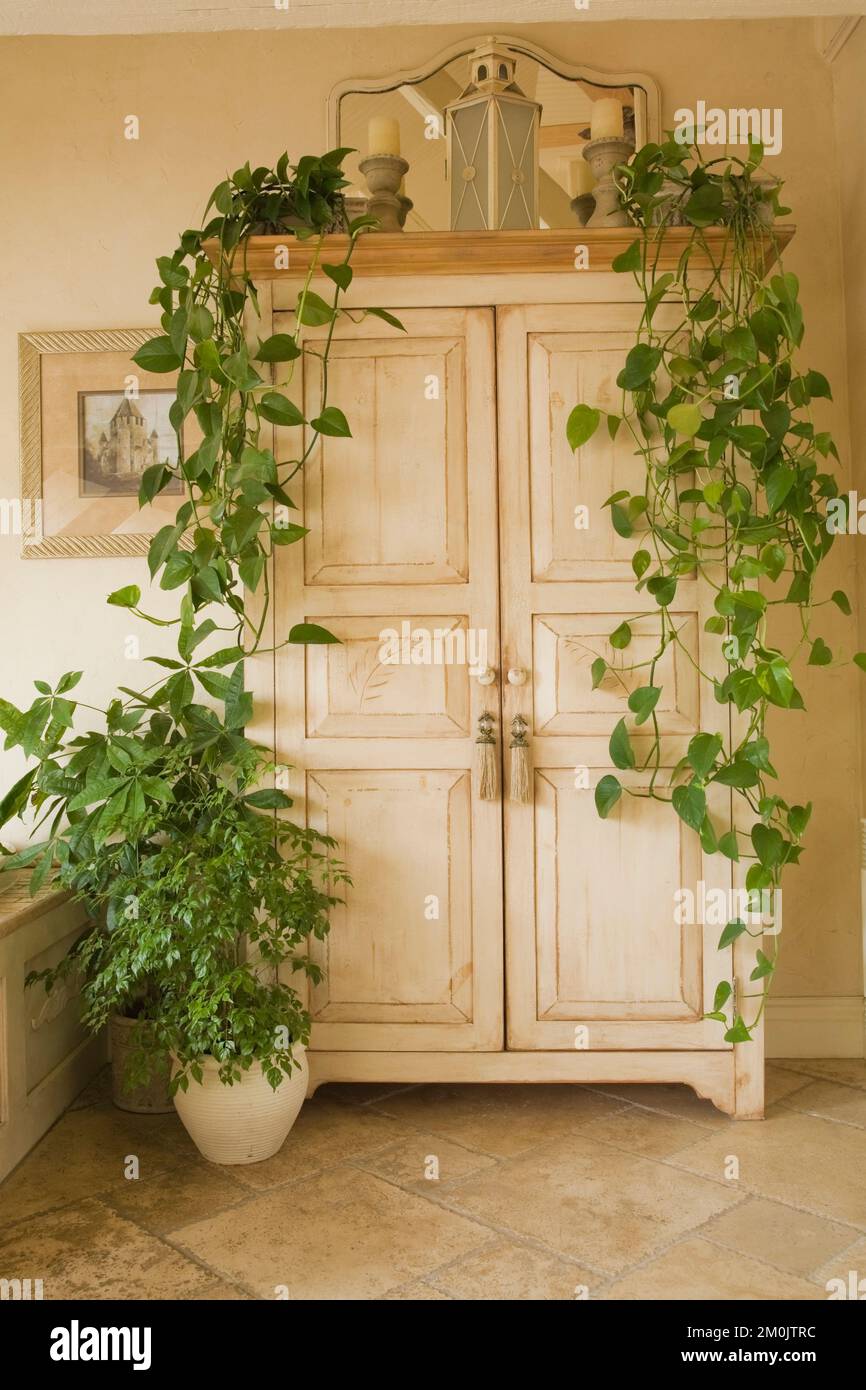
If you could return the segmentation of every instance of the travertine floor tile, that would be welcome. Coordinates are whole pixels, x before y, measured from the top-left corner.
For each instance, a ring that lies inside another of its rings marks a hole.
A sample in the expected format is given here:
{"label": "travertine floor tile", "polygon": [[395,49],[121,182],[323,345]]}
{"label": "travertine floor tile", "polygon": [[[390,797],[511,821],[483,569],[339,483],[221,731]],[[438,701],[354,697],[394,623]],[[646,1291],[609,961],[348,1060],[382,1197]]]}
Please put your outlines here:
{"label": "travertine floor tile", "polygon": [[773,1065],[817,1078],[834,1081],[866,1089],[866,1058],[849,1058],[831,1059],[775,1059]]}
{"label": "travertine floor tile", "polygon": [[111,1101],[112,1091],[112,1076],[110,1064],[103,1068],[78,1095],[69,1108],[71,1111],[91,1106],[95,1104],[105,1104]]}
{"label": "travertine floor tile", "polygon": [[705,1238],[798,1275],[808,1276],[833,1255],[851,1244],[852,1229],[777,1203],[758,1198],[748,1198],[741,1204],[711,1221],[701,1233]]}
{"label": "travertine floor tile", "polygon": [[765,1070],[765,1104],[769,1106],[783,1100],[788,1096],[809,1084],[809,1077],[802,1073],[795,1072],[779,1066],[774,1063],[767,1063]]}
{"label": "travertine floor tile", "polygon": [[316,1098],[305,1103],[285,1143],[276,1155],[262,1162],[233,1167],[233,1176],[250,1188],[264,1190],[358,1158],[392,1143],[406,1133],[405,1128],[392,1118],[363,1108],[323,1101]]}
{"label": "travertine floor tile", "polygon": [[[825,1290],[825,1296],[840,1300],[844,1297],[846,1301],[856,1297],[857,1302],[866,1299],[866,1239],[861,1239],[844,1251],[840,1253],[814,1273],[813,1278]],[[827,1284],[832,1280],[841,1280],[843,1287],[834,1286],[828,1289]]]}
{"label": "travertine floor tile", "polygon": [[617,1273],[736,1202],[736,1194],[727,1192],[722,1185],[688,1177],[671,1167],[617,1150],[581,1135],[563,1137],[476,1178],[454,1185],[448,1192],[449,1205],[538,1241],[594,1268]]}
{"label": "travertine floor tile", "polygon": [[[446,1086],[325,1087],[304,1109],[282,1152],[264,1164],[222,1169],[201,1159],[176,1117],[133,1116],[104,1103],[98,1085],[85,1094],[0,1188],[0,1278],[43,1278],[46,1298],[233,1300],[255,1297],[274,1301],[279,1285],[294,1299],[386,1299],[390,1301],[572,1300],[585,1284],[590,1298],[826,1298],[829,1279],[866,1283],[866,1200],[866,1063],[846,1060],[770,1063],[768,1077],[769,1120],[734,1123],[682,1086]],[[728,1156],[740,1160],[739,1182],[723,1181]],[[140,1178],[126,1179],[123,1162],[132,1154],[139,1160]],[[431,1156],[439,1161],[439,1181],[424,1177]]]}
{"label": "travertine floor tile", "polygon": [[779,1107],[765,1122],[742,1122],[685,1150],[674,1158],[677,1164],[691,1171],[722,1180],[729,1154],[739,1159],[739,1188],[798,1206],[831,1219],[866,1227],[866,1131]]}
{"label": "travertine floor tile", "polygon": [[45,1213],[18,1224],[0,1240],[0,1267],[3,1277],[42,1277],[45,1300],[72,1299],[186,1299],[213,1282],[214,1276],[166,1244],[115,1214],[98,1200],[87,1200],[59,1211]]}
{"label": "travertine floor tile", "polygon": [[55,1206],[64,1205],[92,1196],[122,1193],[130,1182],[124,1175],[124,1164],[129,1155],[138,1157],[141,1182],[149,1179],[193,1158],[197,1153],[176,1115],[142,1116],[122,1112],[111,1105],[98,1105],[66,1113],[0,1187],[0,1227]]}
{"label": "travertine floor tile", "polygon": [[424,1194],[435,1194],[443,1184],[495,1165],[495,1159],[457,1145],[439,1135],[413,1133],[385,1149],[356,1160],[357,1166],[397,1184]]}
{"label": "travertine floor tile", "polygon": [[828,1081],[811,1081],[783,1099],[781,1103],[784,1107],[821,1116],[866,1128],[866,1090]]}
{"label": "travertine floor tile", "polygon": [[493,1248],[479,1251],[430,1276],[430,1281],[455,1299],[478,1301],[530,1301],[573,1300],[587,1289],[592,1297],[592,1288],[600,1283],[597,1275],[533,1248],[504,1241]]}
{"label": "travertine floor tile", "polygon": [[319,1087],[315,1094],[315,1101],[333,1101],[353,1105],[364,1105],[374,1103],[399,1092],[414,1088],[400,1083],[347,1083],[331,1082]]}
{"label": "travertine floor tile", "polygon": [[344,1168],[262,1194],[244,1206],[242,1218],[230,1211],[175,1232],[171,1240],[200,1258],[223,1277],[248,1287],[259,1297],[273,1298],[276,1286],[286,1285],[292,1300],[341,1299],[375,1299],[490,1240],[490,1233],[476,1224],[355,1168]]}
{"label": "travertine floor tile", "polygon": [[631,1152],[650,1157],[662,1158],[706,1137],[706,1128],[678,1118],[632,1106],[613,1115],[590,1123],[581,1131],[589,1138],[601,1140]]}
{"label": "travertine floor tile", "polygon": [[215,1213],[222,1209],[250,1199],[250,1187],[236,1180],[234,1167],[215,1165],[198,1158],[147,1180],[127,1181],[122,1188],[115,1188],[103,1198],[113,1209],[151,1233],[161,1235]]}
{"label": "travertine floor tile", "polygon": [[606,1300],[821,1300],[824,1296],[821,1289],[794,1276],[780,1273],[748,1257],[710,1245],[707,1241],[696,1238],[681,1242],[654,1260],[613,1283],[601,1296]]}
{"label": "travertine floor tile", "polygon": [[416,1282],[384,1294],[381,1301],[449,1301],[449,1297],[427,1283]]}
{"label": "travertine floor tile", "polygon": [[189,1301],[251,1301],[251,1295],[239,1290],[232,1285],[222,1280],[215,1280],[188,1296]]}
{"label": "travertine floor tile", "polygon": [[638,1106],[693,1122],[709,1128],[724,1128],[730,1124],[730,1118],[716,1108],[712,1102],[700,1098],[689,1086],[670,1084],[624,1084],[600,1087],[604,1094]]}
{"label": "travertine floor tile", "polygon": [[419,1128],[443,1135],[469,1147],[495,1156],[510,1157],[529,1150],[556,1135],[575,1132],[592,1119],[615,1112],[620,1103],[581,1086],[555,1085],[431,1085],[414,1089],[380,1102],[376,1108]]}

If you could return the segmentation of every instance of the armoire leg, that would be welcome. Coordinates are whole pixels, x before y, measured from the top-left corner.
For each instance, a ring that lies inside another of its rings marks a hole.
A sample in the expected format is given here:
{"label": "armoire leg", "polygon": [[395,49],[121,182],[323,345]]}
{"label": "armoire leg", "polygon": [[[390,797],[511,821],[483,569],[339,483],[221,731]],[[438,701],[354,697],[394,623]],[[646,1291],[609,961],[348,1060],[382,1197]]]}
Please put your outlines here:
{"label": "armoire leg", "polygon": [[734,1048],[734,1116],[738,1119],[764,1119],[764,1061],[763,1038],[749,1043],[736,1044]]}

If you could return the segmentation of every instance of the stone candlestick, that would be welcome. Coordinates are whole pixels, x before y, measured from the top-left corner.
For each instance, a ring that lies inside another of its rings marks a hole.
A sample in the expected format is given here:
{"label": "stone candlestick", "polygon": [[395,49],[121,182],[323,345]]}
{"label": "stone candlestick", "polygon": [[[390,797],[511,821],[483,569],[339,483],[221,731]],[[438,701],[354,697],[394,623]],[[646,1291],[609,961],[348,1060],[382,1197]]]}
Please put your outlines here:
{"label": "stone candlestick", "polygon": [[364,195],[358,194],[353,192],[343,196],[344,205],[347,223],[367,214],[368,212],[368,198]]}
{"label": "stone candlestick", "polygon": [[581,226],[587,225],[596,205],[594,193],[584,193],[573,198],[570,203],[571,210],[574,212]]}
{"label": "stone candlestick", "polygon": [[627,213],[621,208],[617,191],[613,178],[613,171],[616,165],[625,162],[633,152],[634,145],[624,138],[602,137],[588,142],[583,149],[583,156],[589,163],[596,180],[594,190],[595,210],[586,225],[593,227],[620,227],[630,225]]}
{"label": "stone candlestick", "polygon": [[398,201],[400,205],[399,219],[401,229],[405,228],[405,224],[408,214],[414,206],[413,201],[403,194],[398,194]]}
{"label": "stone candlestick", "polygon": [[402,230],[401,215],[403,211],[398,191],[402,180],[409,168],[408,162],[399,155],[385,154],[370,154],[360,162],[359,168],[366,180],[370,193],[368,204],[368,212],[379,220],[379,232],[398,232]]}

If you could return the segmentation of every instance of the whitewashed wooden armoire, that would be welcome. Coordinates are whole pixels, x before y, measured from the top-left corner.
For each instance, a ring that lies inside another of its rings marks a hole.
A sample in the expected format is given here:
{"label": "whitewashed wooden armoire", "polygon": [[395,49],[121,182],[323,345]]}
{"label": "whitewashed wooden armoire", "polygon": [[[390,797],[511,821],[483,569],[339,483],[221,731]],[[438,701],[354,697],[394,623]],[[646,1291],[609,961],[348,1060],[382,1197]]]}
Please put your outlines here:
{"label": "whitewashed wooden armoire", "polygon": [[[566,442],[566,416],[577,401],[617,408],[616,376],[632,341],[639,308],[633,278],[609,269],[634,233],[577,229],[565,232],[368,234],[358,244],[347,308],[391,308],[406,325],[402,334],[375,317],[341,318],[330,357],[328,400],[347,413],[353,438],[324,438],[293,493],[309,532],[303,543],[279,549],[273,580],[277,639],[298,621],[319,622],[341,639],[340,645],[285,647],[255,676],[258,701],[281,762],[289,766],[294,812],[335,836],[354,880],[319,952],[326,979],[312,991],[311,1090],[324,1081],[684,1082],[731,1115],[758,1117],[763,1114],[763,1040],[731,1047],[718,1023],[703,1019],[720,978],[747,982],[750,950],[717,951],[718,926],[676,925],[675,889],[727,886],[727,860],[702,854],[698,839],[666,806],[625,797],[606,822],[596,814],[592,788],[609,767],[608,739],[624,710],[621,694],[591,687],[590,666],[616,624],[640,606],[629,561],[634,543],[616,537],[603,503],[619,486],[642,490],[642,461],[602,429],[574,456]],[[485,634],[494,683],[483,684],[462,664],[381,664],[382,633],[408,628]],[[727,718],[686,658],[670,654],[659,713],[676,758],[694,732]],[[288,270],[273,270],[275,238],[258,238],[248,256],[266,317],[258,332],[290,330],[311,251],[293,243]],[[479,800],[474,766],[479,715],[493,713],[498,750],[505,749],[497,799]],[[508,748],[512,719],[519,713],[528,721],[533,790],[529,805],[508,800]],[[697,582],[680,581],[677,604],[694,657],[703,660],[708,599]],[[306,379],[292,384],[309,418],[319,413],[319,364],[305,357]],[[298,457],[298,440],[277,430],[277,458]],[[675,268],[684,232],[674,231],[662,256]],[[575,269],[576,245],[588,247],[590,269]],[[574,526],[577,506],[589,508],[589,527]],[[342,259],[341,240],[322,259]]]}

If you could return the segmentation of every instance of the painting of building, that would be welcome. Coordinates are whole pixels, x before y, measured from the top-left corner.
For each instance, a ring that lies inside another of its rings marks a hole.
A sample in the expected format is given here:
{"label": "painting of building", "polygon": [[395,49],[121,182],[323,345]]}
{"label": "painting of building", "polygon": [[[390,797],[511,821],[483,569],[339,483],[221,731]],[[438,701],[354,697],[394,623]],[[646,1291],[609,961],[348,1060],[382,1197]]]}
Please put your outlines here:
{"label": "painting of building", "polygon": [[[80,494],[84,496],[117,495],[133,495],[138,493],[141,478],[146,469],[158,463],[171,467],[177,463],[177,441],[169,419],[169,409],[176,396],[172,391],[141,391],[135,399],[122,392],[83,392],[79,394],[79,414]],[[170,490],[177,491],[179,486],[173,483]]]}

